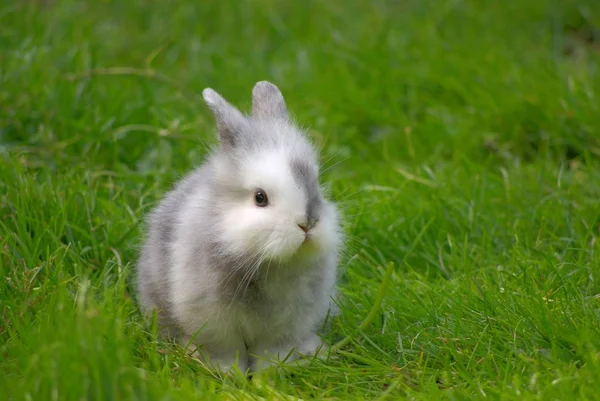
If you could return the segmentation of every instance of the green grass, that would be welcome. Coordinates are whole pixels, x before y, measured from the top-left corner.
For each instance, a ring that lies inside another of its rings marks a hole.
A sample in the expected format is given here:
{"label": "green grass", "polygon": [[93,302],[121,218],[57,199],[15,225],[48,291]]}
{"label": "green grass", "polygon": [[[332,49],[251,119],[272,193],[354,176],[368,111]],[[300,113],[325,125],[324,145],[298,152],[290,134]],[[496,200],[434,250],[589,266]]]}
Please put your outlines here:
{"label": "green grass", "polygon": [[[272,0],[167,1],[23,1],[2,2],[0,13],[0,393],[10,400],[145,400],[326,398],[331,399],[596,399],[600,393],[600,102],[600,2],[594,0],[506,1],[446,0],[277,2]],[[160,340],[141,320],[131,289],[131,272],[140,244],[143,217],[177,179],[198,163],[214,140],[214,122],[199,93],[208,85],[247,109],[253,84],[265,78],[280,86],[294,115],[312,134],[328,167],[323,178],[344,211],[349,240],[342,267],[343,312],[326,336],[330,343],[349,335],[351,340],[335,358],[264,374],[251,381],[217,376],[186,356],[184,350]],[[358,329],[375,301],[387,263],[395,266],[383,304],[370,327]]]}

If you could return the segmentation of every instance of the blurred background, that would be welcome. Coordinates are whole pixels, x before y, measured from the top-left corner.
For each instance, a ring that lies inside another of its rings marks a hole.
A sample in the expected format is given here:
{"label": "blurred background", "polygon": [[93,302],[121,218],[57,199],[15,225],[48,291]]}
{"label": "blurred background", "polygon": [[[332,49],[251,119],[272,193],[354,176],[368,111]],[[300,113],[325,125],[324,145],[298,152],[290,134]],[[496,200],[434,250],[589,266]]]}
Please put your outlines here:
{"label": "blurred background", "polygon": [[[597,89],[597,63],[599,51],[598,4],[594,1],[573,0],[491,1],[271,1],[65,1],[18,1],[2,7],[2,143],[4,147],[15,145],[38,145],[46,148],[48,159],[58,163],[66,158],[54,146],[67,140],[76,157],[126,165],[128,169],[158,163],[152,158],[161,157],[160,167],[169,171],[177,161],[156,154],[158,149],[169,149],[182,156],[197,142],[206,140],[210,124],[199,92],[208,85],[222,92],[236,104],[249,104],[249,91],[256,80],[269,79],[280,85],[297,118],[320,135],[335,138],[336,145],[375,163],[384,149],[393,159],[410,162],[465,157],[488,160],[491,152],[504,162],[527,161],[541,153],[558,158],[572,159],[586,151],[595,157],[600,154],[598,140],[592,127],[598,125],[598,112],[587,103]],[[92,146],[75,139],[84,137],[95,142]]]}

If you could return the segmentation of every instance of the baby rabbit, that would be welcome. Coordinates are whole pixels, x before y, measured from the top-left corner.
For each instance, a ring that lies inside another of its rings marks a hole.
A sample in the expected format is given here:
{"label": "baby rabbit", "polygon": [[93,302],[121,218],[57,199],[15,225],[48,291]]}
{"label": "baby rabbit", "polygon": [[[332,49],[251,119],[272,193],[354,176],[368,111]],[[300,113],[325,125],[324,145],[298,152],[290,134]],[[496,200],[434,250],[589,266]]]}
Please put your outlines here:
{"label": "baby rabbit", "polygon": [[149,231],[139,259],[136,273],[138,298],[142,310],[147,316],[156,310],[161,333],[197,345],[199,353],[216,368],[226,370],[237,364],[241,371],[262,369],[276,360],[314,354],[322,344],[316,332],[333,306],[339,249],[343,243],[337,208],[325,198],[319,184],[319,171],[316,151],[303,134],[291,121],[282,94],[275,85],[262,80],[253,87],[252,115],[244,115],[209,87],[203,91],[203,98],[214,114],[218,128],[219,144],[207,157],[204,163],[175,186],[150,214]]}

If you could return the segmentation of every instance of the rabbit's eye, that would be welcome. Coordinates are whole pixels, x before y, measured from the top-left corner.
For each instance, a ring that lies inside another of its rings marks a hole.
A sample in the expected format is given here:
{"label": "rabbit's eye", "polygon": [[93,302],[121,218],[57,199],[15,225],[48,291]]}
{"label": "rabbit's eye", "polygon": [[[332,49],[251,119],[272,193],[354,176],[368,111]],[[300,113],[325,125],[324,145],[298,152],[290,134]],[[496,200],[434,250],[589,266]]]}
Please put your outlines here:
{"label": "rabbit's eye", "polygon": [[254,197],[255,203],[257,206],[262,207],[266,207],[268,204],[268,198],[266,193],[262,189],[258,189],[255,193]]}

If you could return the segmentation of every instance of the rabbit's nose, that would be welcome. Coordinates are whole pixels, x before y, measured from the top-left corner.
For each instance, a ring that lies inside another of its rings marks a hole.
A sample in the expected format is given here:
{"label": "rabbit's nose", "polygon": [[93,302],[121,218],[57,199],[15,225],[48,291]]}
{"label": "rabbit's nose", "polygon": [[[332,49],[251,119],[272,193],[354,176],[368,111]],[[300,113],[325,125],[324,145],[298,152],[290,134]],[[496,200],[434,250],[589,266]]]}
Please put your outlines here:
{"label": "rabbit's nose", "polygon": [[299,228],[303,230],[306,234],[309,230],[309,229],[308,225],[304,224],[297,224]]}

